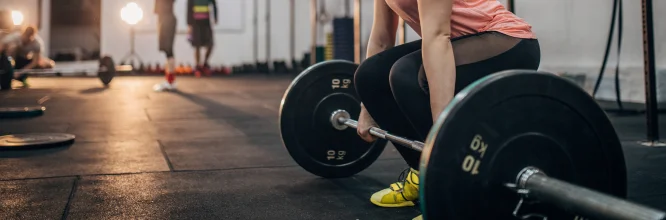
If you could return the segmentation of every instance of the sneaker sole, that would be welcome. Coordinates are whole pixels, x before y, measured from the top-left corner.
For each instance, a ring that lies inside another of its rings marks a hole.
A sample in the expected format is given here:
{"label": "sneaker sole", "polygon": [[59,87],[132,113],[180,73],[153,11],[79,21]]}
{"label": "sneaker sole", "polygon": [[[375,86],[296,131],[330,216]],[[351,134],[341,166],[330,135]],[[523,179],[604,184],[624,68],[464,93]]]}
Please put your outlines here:
{"label": "sneaker sole", "polygon": [[375,201],[371,199],[370,200],[371,202],[376,205],[381,207],[390,208],[396,208],[407,207],[411,207],[415,206],[415,203],[410,201],[408,202],[404,202],[396,204],[385,204]]}

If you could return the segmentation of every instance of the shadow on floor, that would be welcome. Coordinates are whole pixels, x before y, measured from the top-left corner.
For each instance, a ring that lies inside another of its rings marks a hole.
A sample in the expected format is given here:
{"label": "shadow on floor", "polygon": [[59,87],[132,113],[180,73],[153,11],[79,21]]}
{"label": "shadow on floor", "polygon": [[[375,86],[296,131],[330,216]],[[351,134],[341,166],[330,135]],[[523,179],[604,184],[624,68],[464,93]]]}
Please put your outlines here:
{"label": "shadow on floor", "polygon": [[95,87],[91,88],[83,90],[80,91],[80,94],[90,94],[99,93],[104,91],[108,89],[108,87]]}

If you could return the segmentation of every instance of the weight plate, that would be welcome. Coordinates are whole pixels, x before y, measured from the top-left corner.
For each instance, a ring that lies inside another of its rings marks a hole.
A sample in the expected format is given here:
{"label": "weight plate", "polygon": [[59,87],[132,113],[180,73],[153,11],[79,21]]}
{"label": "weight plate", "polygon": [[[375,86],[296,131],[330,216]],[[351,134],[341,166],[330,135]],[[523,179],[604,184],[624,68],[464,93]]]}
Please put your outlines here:
{"label": "weight plate", "polygon": [[[518,194],[503,185],[506,183],[514,183],[520,170],[528,166],[535,166],[551,177],[622,198],[626,197],[626,167],[620,141],[606,114],[586,92],[570,81],[548,73],[524,70],[500,72],[477,81],[460,92],[437,120],[428,136],[421,160],[420,187],[421,205],[424,219],[514,219],[512,214],[519,200]],[[545,214],[551,219],[574,219],[573,215],[566,214],[565,210],[557,210],[551,203],[538,205],[523,205],[520,212]]]}
{"label": "weight plate", "polygon": [[347,110],[353,119],[357,119],[360,111],[360,103],[353,84],[353,78],[357,65],[351,62],[338,60],[319,63],[307,69],[294,79],[284,94],[281,105],[279,122],[281,135],[284,145],[296,162],[306,170],[316,175],[327,178],[334,178],[351,176],[363,170],[373,163],[382,152],[386,144],[386,140],[379,140],[373,143],[367,143],[358,136],[355,129],[338,130],[333,127],[330,121],[331,114],[336,110]]}
{"label": "weight plate", "polygon": [[42,115],[46,108],[42,106],[28,106],[26,107],[0,107],[0,118],[11,118],[28,117],[32,117]]}
{"label": "weight plate", "polygon": [[11,57],[6,56],[5,54],[0,52],[0,90],[10,90],[13,77],[14,77],[14,71]]}
{"label": "weight plate", "polygon": [[116,75],[115,64],[112,58],[108,56],[104,56],[104,57],[100,59],[99,67],[98,76],[102,82],[105,86],[109,84],[115,76]]}
{"label": "weight plate", "polygon": [[30,149],[43,147],[56,146],[60,146],[73,143],[76,136],[70,134],[58,133],[32,133],[30,134],[20,134],[0,136],[0,149],[8,149],[12,150],[17,149]]}

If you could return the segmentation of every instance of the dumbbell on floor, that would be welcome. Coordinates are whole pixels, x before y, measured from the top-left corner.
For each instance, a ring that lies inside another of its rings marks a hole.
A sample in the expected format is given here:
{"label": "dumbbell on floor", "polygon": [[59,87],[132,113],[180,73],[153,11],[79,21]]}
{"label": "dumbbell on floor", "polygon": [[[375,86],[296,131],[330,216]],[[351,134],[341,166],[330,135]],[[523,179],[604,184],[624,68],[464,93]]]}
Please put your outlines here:
{"label": "dumbbell on floor", "polygon": [[425,143],[409,140],[389,133],[378,128],[372,128],[371,133],[383,139],[370,143],[365,142],[356,135],[356,131],[344,127],[355,127],[356,123],[350,116],[359,114],[359,103],[352,80],[356,65],[345,61],[329,61],[312,66],[296,77],[284,95],[280,111],[280,126],[284,145],[297,163],[313,174],[330,178],[354,175],[368,167],[382,152],[388,138],[396,144],[422,150],[420,173],[420,199],[424,219],[506,219],[530,216],[546,216],[552,219],[600,218],[605,219],[664,219],[664,212],[622,200],[626,197],[626,168],[619,139],[605,113],[587,93],[567,80],[548,73],[521,70],[500,72],[479,80],[458,93],[433,126]]}

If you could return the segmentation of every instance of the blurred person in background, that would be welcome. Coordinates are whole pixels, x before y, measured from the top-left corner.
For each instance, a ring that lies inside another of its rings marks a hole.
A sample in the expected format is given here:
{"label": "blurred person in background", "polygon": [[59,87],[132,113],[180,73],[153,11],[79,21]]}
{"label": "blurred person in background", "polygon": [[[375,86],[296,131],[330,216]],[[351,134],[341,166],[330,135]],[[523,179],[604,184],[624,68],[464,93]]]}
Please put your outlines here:
{"label": "blurred person in background", "polygon": [[[210,70],[209,61],[214,43],[212,26],[218,23],[218,14],[217,5],[215,0],[188,0],[187,9],[188,38],[195,51],[196,71],[210,76]],[[200,57],[200,48],[205,48],[206,53],[202,64]]]}
{"label": "blurred person in background", "polygon": [[54,61],[43,55],[43,50],[44,44],[42,38],[38,35],[37,30],[34,26],[27,26],[21,31],[13,32],[4,36],[0,41],[2,45],[0,48],[4,48],[4,52],[14,60],[14,68],[17,74],[16,80],[21,81],[25,87],[29,86],[27,82],[28,76],[27,74],[21,74],[21,70],[52,68],[56,65]]}
{"label": "blurred person in background", "polygon": [[155,85],[154,89],[157,91],[172,90],[176,90],[175,81],[176,62],[174,56],[173,48],[176,30],[177,19],[173,11],[173,7],[175,0],[155,0],[155,5],[154,12],[158,18],[158,23],[159,37],[158,42],[160,51],[164,52],[166,56],[165,69],[164,71],[166,82]]}

